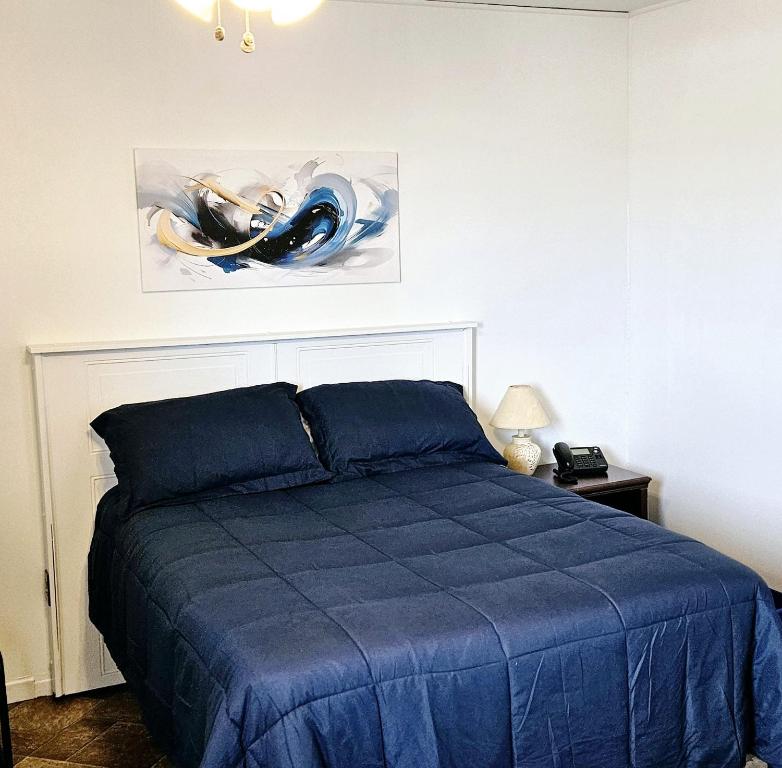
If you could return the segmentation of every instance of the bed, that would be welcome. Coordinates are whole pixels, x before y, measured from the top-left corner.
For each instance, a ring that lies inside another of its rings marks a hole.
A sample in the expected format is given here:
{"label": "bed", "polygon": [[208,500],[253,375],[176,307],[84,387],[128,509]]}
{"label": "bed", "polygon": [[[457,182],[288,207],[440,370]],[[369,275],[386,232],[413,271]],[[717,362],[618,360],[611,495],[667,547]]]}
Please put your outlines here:
{"label": "bed", "polygon": [[[147,722],[180,767],[317,768],[507,766],[678,768],[742,766],[745,753],[753,750],[778,768],[782,763],[782,630],[765,585],[755,573],[696,542],[505,470],[490,453],[439,450],[437,464],[420,439],[427,412],[414,414],[405,433],[410,455],[362,466],[351,459],[355,436],[380,434],[372,410],[329,441],[315,412],[313,438],[326,446],[328,474],[313,466],[195,491],[169,472],[173,492],[164,499],[131,499],[116,482],[117,456],[88,423],[114,407],[288,380],[308,392],[325,383],[365,379],[427,379],[460,383],[466,403],[473,403],[476,322],[245,336],[33,345],[51,612],[52,686],[58,696],[128,681],[141,700]],[[221,419],[174,463],[174,469],[193,466],[192,457],[226,444],[228,419]],[[230,481],[246,457],[225,452],[230,465],[212,474]],[[275,455],[287,460],[296,453],[284,439]],[[141,453],[155,456],[141,431]],[[157,465],[143,475],[165,480]],[[175,418],[155,438],[174,433]],[[437,440],[459,431],[449,423]]]}
{"label": "bed", "polygon": [[[121,484],[100,499],[89,561],[90,616],[142,705],[148,725],[182,768],[565,768],[741,768],[750,750],[773,765],[782,766],[782,626],[767,587],[753,571],[686,537],[507,470],[473,433],[459,445],[445,444],[462,426],[422,400],[385,396],[394,424],[407,424],[389,436],[369,406],[379,398],[327,388],[328,397],[300,403],[329,476],[286,483],[196,489],[165,474],[165,500],[148,489],[131,499]],[[446,382],[428,382],[450,403],[455,389]],[[356,461],[357,443],[366,438],[376,453]],[[419,453],[394,451],[398,441],[416,441]],[[110,444],[118,441],[102,422],[92,422]],[[111,450],[119,470],[133,461]],[[144,462],[143,430],[134,460]],[[422,435],[431,434],[439,449],[433,452]],[[412,429],[431,420],[438,428]],[[350,420],[333,409],[352,409]]]}

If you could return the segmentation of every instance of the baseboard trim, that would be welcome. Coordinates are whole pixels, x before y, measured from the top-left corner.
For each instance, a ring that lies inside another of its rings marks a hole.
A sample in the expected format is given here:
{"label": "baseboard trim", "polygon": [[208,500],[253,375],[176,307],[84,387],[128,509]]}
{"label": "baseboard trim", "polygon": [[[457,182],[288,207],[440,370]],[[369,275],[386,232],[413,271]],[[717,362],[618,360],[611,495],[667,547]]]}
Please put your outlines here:
{"label": "baseboard trim", "polygon": [[52,679],[37,679],[30,677],[8,681],[6,685],[6,691],[9,704],[40,697],[53,695]]}

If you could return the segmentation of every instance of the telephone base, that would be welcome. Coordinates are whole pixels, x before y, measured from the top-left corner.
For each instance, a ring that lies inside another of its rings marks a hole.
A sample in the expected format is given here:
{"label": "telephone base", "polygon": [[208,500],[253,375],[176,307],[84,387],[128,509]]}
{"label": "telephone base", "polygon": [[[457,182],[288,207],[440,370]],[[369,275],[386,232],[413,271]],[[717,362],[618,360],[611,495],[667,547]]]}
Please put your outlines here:
{"label": "telephone base", "polygon": [[563,472],[557,469],[553,469],[553,473],[558,483],[569,485],[574,485],[578,483],[578,478],[573,474],[569,472]]}

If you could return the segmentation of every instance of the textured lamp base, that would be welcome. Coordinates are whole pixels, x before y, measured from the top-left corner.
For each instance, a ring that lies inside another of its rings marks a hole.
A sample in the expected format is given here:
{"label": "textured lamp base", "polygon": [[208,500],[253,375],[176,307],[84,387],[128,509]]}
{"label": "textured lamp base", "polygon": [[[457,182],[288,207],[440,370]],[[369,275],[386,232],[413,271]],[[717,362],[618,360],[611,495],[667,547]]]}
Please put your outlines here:
{"label": "textured lamp base", "polygon": [[542,452],[540,447],[531,441],[530,437],[515,435],[511,443],[505,448],[504,455],[508,462],[508,467],[512,470],[528,475],[532,475],[535,471],[538,465]]}

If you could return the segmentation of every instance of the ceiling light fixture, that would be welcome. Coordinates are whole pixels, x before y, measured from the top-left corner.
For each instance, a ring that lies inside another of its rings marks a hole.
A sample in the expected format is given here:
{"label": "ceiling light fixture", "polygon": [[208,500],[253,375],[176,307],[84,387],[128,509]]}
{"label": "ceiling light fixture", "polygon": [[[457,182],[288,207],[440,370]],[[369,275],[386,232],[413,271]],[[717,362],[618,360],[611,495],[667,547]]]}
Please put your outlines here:
{"label": "ceiling light fixture", "polygon": [[[323,0],[232,0],[233,4],[243,10],[245,14],[245,30],[241,40],[240,47],[243,52],[250,53],[254,51],[256,46],[255,39],[250,27],[250,13],[261,12],[271,12],[271,20],[276,25],[288,25],[296,22],[311,14],[322,4]],[[213,21],[215,6],[217,13],[217,25],[214,31],[214,37],[219,42],[225,41],[226,31],[222,22],[222,0],[175,0],[178,4],[206,23]]]}

